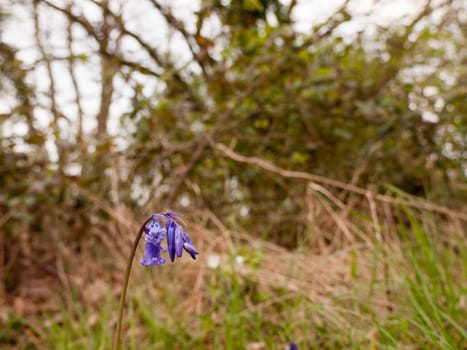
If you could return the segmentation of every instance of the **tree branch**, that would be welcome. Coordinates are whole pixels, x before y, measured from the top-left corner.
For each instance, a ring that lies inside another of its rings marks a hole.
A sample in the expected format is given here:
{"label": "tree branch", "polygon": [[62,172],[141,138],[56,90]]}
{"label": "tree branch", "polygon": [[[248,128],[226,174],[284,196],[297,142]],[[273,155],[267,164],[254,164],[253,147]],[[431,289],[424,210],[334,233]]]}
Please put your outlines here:
{"label": "tree branch", "polygon": [[[75,70],[74,57],[72,45],[73,41],[72,26],[73,23],[68,16],[67,18],[68,19],[67,26],[67,47],[69,54],[68,61],[68,65],[71,79],[73,87],[75,91],[75,102],[77,107],[78,113],[78,129],[77,142],[82,145],[83,139],[83,118],[84,114],[81,102],[81,95]],[[70,1],[68,11],[72,12],[71,11],[73,5],[73,1]]]}
{"label": "tree branch", "polygon": [[[191,100],[194,103],[199,107],[201,107],[201,102],[196,95],[192,90],[190,86],[181,76],[177,71],[171,62],[165,62],[159,53],[152,47],[148,44],[137,34],[131,31],[126,28],[121,17],[113,13],[105,3],[102,3],[95,0],[89,0],[98,6],[100,6],[104,12],[112,18],[122,33],[136,40],[140,46],[146,50],[146,51],[155,62],[166,71],[170,71],[174,78],[176,83],[181,86],[188,93]],[[45,1],[47,0],[40,0]]]}
{"label": "tree branch", "polygon": [[308,181],[314,183],[319,183],[327,185],[365,196],[371,195],[376,200],[381,202],[421,209],[439,213],[450,217],[459,219],[467,222],[467,215],[461,212],[457,212],[446,207],[438,205],[423,199],[418,198],[402,199],[380,194],[354,185],[331,179],[326,177],[299,171],[293,171],[281,168],[266,160],[256,157],[248,157],[239,154],[222,144],[213,142],[212,139],[208,139],[208,143],[228,158],[241,163],[249,164],[279,175],[286,178],[296,179]]}

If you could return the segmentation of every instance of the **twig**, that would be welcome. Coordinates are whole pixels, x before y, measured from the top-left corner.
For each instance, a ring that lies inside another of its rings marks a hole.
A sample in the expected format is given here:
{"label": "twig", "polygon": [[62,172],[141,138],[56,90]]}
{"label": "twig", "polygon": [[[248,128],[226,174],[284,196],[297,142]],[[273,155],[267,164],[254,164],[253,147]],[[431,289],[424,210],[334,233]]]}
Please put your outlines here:
{"label": "twig", "polygon": [[[183,87],[185,91],[189,94],[191,101],[201,108],[201,101],[197,98],[196,93],[192,90],[191,86],[187,83],[177,71],[171,62],[167,62],[163,59],[158,51],[143,40],[141,36],[129,30],[124,24],[122,18],[111,11],[109,7],[105,5],[106,4],[95,0],[89,0],[98,6],[101,7],[104,12],[104,14],[110,16],[115,22],[115,23],[122,33],[136,40],[141,47],[144,48],[151,58],[161,67],[166,71],[170,71],[175,81]],[[45,1],[47,0],[40,0]]]}
{"label": "twig", "polygon": [[188,32],[188,31],[185,27],[184,23],[176,18],[171,12],[168,8],[163,7],[158,1],[154,0],[150,0],[154,7],[156,7],[165,19],[169,25],[176,29],[184,38],[187,45],[192,55],[193,59],[197,62],[201,69],[205,78],[209,78],[208,77],[207,71],[204,63],[207,61],[200,59],[202,57],[196,53],[195,48],[193,44],[196,40],[194,36]]}
{"label": "twig", "polygon": [[56,92],[55,81],[52,69],[52,62],[49,55],[46,51],[41,39],[41,34],[40,21],[38,7],[38,1],[33,1],[33,11],[34,29],[34,33],[38,49],[45,62],[47,74],[49,79],[49,87],[50,91],[49,95],[50,101],[50,110],[52,114],[53,120],[52,127],[55,140],[55,144],[58,150],[58,154],[59,172],[62,172],[64,168],[64,157],[65,153],[61,151],[62,148],[60,144],[60,132],[58,124],[59,119],[62,115],[58,110],[56,98]]}
{"label": "twig", "polygon": [[[369,194],[369,190],[326,177],[299,171],[293,171],[281,168],[263,159],[256,157],[249,157],[238,154],[224,145],[219,143],[215,143],[209,139],[211,145],[227,157],[238,162],[254,165],[266,170],[280,175],[287,178],[291,178],[320,183],[328,185],[365,196]],[[402,199],[376,193],[370,191],[374,199],[382,202],[397,205],[405,205],[414,208],[422,209],[443,214],[449,217],[457,218],[467,222],[467,214],[455,211],[443,206],[418,198],[413,198],[410,200]]]}
{"label": "twig", "polygon": [[144,66],[139,63],[130,61],[118,55],[108,51],[102,43],[100,38],[93,26],[84,16],[79,16],[75,15],[71,12],[52,3],[47,0],[36,0],[60,12],[66,16],[74,23],[80,24],[92,38],[96,41],[99,46],[99,53],[103,56],[113,59],[121,65],[126,66],[136,71],[149,75],[161,78],[162,74]]}
{"label": "twig", "polygon": [[[67,27],[67,48],[69,52],[68,63],[71,81],[75,92],[75,102],[77,107],[78,115],[78,129],[77,142],[82,145],[83,139],[83,129],[82,131],[83,123],[83,110],[81,102],[81,94],[79,88],[78,81],[76,76],[73,51],[72,45],[73,41],[72,26],[73,22],[68,18]],[[69,11],[71,11],[73,4],[73,0],[69,4]]]}

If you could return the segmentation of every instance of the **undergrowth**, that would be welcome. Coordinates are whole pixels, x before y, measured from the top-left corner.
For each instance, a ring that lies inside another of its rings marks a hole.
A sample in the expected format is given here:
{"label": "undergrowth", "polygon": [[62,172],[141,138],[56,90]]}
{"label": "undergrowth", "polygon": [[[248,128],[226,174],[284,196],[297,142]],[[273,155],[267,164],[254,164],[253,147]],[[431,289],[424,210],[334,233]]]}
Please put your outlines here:
{"label": "undergrowth", "polygon": [[[215,252],[216,246],[206,247],[199,262],[158,269],[137,269],[131,282],[124,328],[125,349],[282,349],[293,339],[304,349],[467,349],[467,322],[465,317],[467,300],[467,255],[465,235],[457,225],[446,231],[443,221],[428,214],[418,215],[406,208],[396,212],[398,219],[391,230],[392,236],[379,240],[368,230],[368,242],[351,245],[328,256],[311,256],[303,246],[292,252],[271,248],[270,243],[237,241],[237,248],[233,251]],[[0,349],[110,349],[118,298],[109,284],[108,288],[95,304],[88,304],[75,292],[59,312],[47,313],[25,320],[10,312],[2,317],[4,324],[0,333]],[[221,260],[218,266],[208,266],[208,256],[218,254]],[[331,278],[338,256],[344,256],[335,278]],[[390,231],[381,229],[388,236]]]}

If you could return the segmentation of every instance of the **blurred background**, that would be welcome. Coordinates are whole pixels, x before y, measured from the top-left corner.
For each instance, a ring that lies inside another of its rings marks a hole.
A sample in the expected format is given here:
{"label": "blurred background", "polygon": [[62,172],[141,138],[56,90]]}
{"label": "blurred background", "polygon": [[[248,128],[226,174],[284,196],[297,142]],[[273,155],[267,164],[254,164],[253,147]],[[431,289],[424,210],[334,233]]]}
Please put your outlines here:
{"label": "blurred background", "polygon": [[196,262],[186,257],[176,263],[148,269],[134,265],[124,323],[124,349],[282,349],[293,340],[303,349],[462,349],[467,347],[467,252],[466,248],[467,148],[467,6],[464,0],[330,0],[229,0],[1,0],[0,9],[0,349],[108,349],[111,345],[126,258],[140,224],[152,213],[171,209],[180,213],[200,254]]}

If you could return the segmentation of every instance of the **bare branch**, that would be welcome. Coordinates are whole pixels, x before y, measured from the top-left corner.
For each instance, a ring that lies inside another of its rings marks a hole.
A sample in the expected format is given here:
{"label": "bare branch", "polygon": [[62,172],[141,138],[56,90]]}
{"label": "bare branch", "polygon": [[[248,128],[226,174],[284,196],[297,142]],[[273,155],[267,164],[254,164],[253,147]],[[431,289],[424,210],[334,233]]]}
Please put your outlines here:
{"label": "bare branch", "polygon": [[[103,136],[107,134],[107,125],[112,97],[114,89],[113,84],[113,79],[116,72],[118,72],[118,68],[113,60],[105,55],[101,55],[101,92],[100,107],[97,119],[98,124],[97,129],[97,136]],[[104,11],[100,30],[102,46],[105,52],[107,52],[111,28],[110,20],[107,12]],[[104,0],[101,5],[107,9],[108,4],[108,0]]]}
{"label": "bare branch", "polygon": [[304,180],[314,183],[319,183],[331,186],[368,197],[370,194],[372,198],[381,202],[399,205],[405,205],[409,207],[422,209],[443,214],[449,217],[457,218],[467,222],[467,215],[461,212],[454,211],[449,208],[439,205],[417,197],[412,197],[409,199],[396,198],[389,196],[376,193],[360,187],[336,180],[321,176],[299,171],[293,171],[281,168],[266,160],[256,157],[249,157],[238,154],[231,149],[220,143],[215,143],[211,140],[207,140],[211,145],[225,156],[240,163],[250,164],[279,175],[288,178]]}
{"label": "bare branch", "polygon": [[[198,43],[195,36],[189,33],[185,27],[184,23],[176,18],[171,12],[168,8],[163,7],[157,0],[150,0],[154,7],[156,7],[163,16],[169,25],[178,31],[184,38],[191,52],[193,58],[198,64],[202,70],[203,74],[205,78],[208,76],[206,68],[206,63],[213,60],[212,59],[207,52],[207,48],[203,48],[198,44],[199,51],[197,54],[194,44],[194,42]],[[200,36],[199,32],[197,35]]]}
{"label": "bare branch", "polygon": [[[81,102],[81,96],[75,70],[74,57],[72,45],[73,42],[72,27],[73,22],[68,17],[67,28],[67,48],[69,52],[68,63],[69,70],[72,83],[73,87],[75,91],[75,101],[78,111],[78,129],[77,142],[81,144],[83,140],[83,133],[82,129],[83,125],[83,110]],[[71,11],[73,5],[73,1],[70,1],[68,10]]]}
{"label": "bare branch", "polygon": [[52,65],[51,60],[43,45],[41,38],[41,32],[38,9],[38,1],[33,1],[34,36],[35,36],[37,46],[45,62],[48,76],[49,80],[49,88],[50,108],[53,118],[52,127],[55,140],[55,144],[57,148],[58,152],[59,172],[63,171],[64,165],[64,154],[61,150],[62,148],[60,142],[61,139],[58,121],[61,115],[59,112],[57,107],[55,81],[52,69]]}
{"label": "bare branch", "polygon": [[99,45],[99,53],[103,55],[113,59],[121,65],[126,66],[142,73],[156,77],[160,77],[161,74],[141,65],[140,63],[130,61],[114,53],[108,51],[102,43],[97,32],[90,22],[86,18],[82,16],[76,16],[70,11],[64,8],[59,7],[52,3],[47,0],[37,0],[62,13],[72,21],[82,26],[86,31]]}
{"label": "bare branch", "polygon": [[[136,40],[141,47],[143,47],[150,56],[161,67],[172,74],[174,78],[176,83],[183,87],[183,88],[189,95],[191,100],[199,106],[197,107],[201,107],[201,103],[192,90],[190,86],[181,76],[177,71],[171,62],[165,62],[164,60],[158,52],[141,38],[141,36],[131,31],[126,28],[121,17],[113,13],[105,3],[102,3],[95,0],[89,0],[103,9],[104,13],[109,15],[115,22],[116,24],[122,32],[124,34]],[[40,0],[45,1],[47,0]]]}
{"label": "bare branch", "polygon": [[293,10],[297,4],[297,0],[292,0],[289,5],[287,9],[287,15],[290,19]]}
{"label": "bare branch", "polygon": [[[343,23],[349,20],[347,11],[347,7],[350,1],[351,0],[346,0],[338,10],[326,21],[319,26],[316,34],[305,40],[302,44],[297,47],[297,49],[301,50],[313,45],[332,35],[336,28],[338,27]],[[329,26],[325,31],[320,33],[319,29],[326,26],[327,25]]]}

